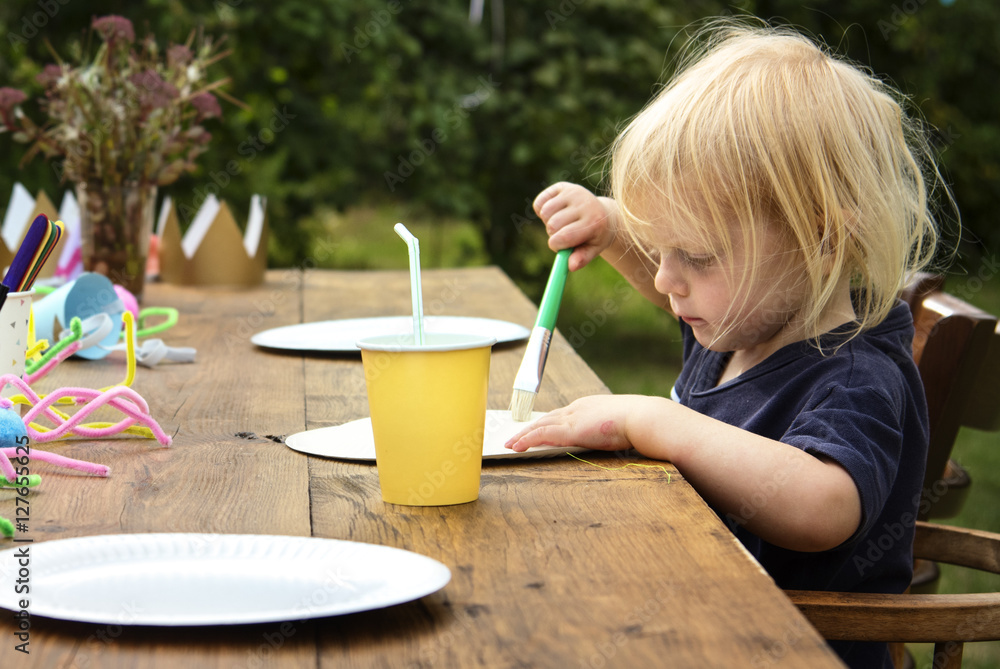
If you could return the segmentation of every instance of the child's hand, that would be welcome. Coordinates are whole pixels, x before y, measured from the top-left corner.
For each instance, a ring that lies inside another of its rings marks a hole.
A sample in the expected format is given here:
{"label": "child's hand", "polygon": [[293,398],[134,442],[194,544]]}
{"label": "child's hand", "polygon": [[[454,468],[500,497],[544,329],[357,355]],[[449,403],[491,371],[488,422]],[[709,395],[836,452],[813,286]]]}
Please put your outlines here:
{"label": "child's hand", "polygon": [[506,447],[518,452],[526,451],[530,447],[542,445],[583,447],[595,450],[623,450],[632,448],[625,435],[627,413],[631,405],[627,396],[599,395],[578,399],[566,407],[552,411],[527,426],[505,443]]}
{"label": "child's hand", "polygon": [[546,225],[550,248],[555,251],[567,248],[576,248],[569,260],[569,270],[575,271],[585,266],[609,246],[614,241],[614,220],[617,215],[617,205],[610,198],[600,198],[578,184],[560,182],[548,187],[537,196],[533,204],[534,211]]}

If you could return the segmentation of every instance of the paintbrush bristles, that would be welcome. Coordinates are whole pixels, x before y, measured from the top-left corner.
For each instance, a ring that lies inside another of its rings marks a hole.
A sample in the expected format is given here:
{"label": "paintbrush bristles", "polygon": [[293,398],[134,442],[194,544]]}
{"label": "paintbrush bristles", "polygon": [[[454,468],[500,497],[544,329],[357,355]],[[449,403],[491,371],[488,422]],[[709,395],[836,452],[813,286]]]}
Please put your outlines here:
{"label": "paintbrush bristles", "polygon": [[513,420],[517,422],[525,422],[530,420],[535,400],[538,393],[514,388],[513,392],[510,407]]}
{"label": "paintbrush bristles", "polygon": [[511,405],[512,418],[517,422],[529,421],[536,396],[540,386],[552,335],[551,331],[543,327],[536,326],[532,331],[528,341],[525,353],[514,381]]}

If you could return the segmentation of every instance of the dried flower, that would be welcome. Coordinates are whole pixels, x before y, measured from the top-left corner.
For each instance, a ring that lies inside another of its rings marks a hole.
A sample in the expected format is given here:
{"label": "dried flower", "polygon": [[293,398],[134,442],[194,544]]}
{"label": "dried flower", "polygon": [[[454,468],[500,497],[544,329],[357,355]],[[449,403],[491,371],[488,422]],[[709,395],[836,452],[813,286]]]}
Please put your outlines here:
{"label": "dried flower", "polygon": [[94,30],[98,32],[104,41],[110,43],[112,42],[123,41],[130,44],[134,42],[135,36],[134,30],[131,21],[123,17],[115,15],[107,16],[93,19],[91,26]]}
{"label": "dried flower", "polygon": [[221,107],[216,97],[209,93],[205,92],[192,97],[191,102],[192,106],[197,110],[199,120],[221,116]]}
{"label": "dried flower", "polygon": [[185,44],[170,45],[163,58],[152,35],[137,42],[131,21],[120,16],[95,17],[90,26],[102,42],[91,58],[75,64],[50,64],[35,78],[46,90],[38,103],[47,116],[47,124],[35,124],[18,106],[27,99],[23,92],[10,88],[0,89],[0,132],[11,131],[15,140],[31,143],[25,161],[40,153],[50,158],[62,158],[62,179],[80,183],[98,180],[106,186],[127,184],[166,185],[195,168],[195,159],[206,150],[210,134],[200,125],[205,119],[222,116],[218,101],[211,93],[229,80],[208,81],[208,67],[228,54],[218,50],[221,43],[193,32]]}
{"label": "dried flower", "polygon": [[28,98],[22,91],[8,87],[4,87],[0,89],[0,120],[3,124],[5,130],[9,128],[17,128],[12,113],[14,108]]}
{"label": "dried flower", "polygon": [[178,97],[179,93],[176,87],[166,81],[154,70],[146,70],[129,76],[129,81],[134,84],[139,92],[139,102],[145,109],[156,109],[168,107],[172,101]]}
{"label": "dried flower", "polygon": [[55,85],[64,74],[64,70],[62,66],[54,64],[48,64],[43,69],[43,71],[36,76],[36,81],[45,86]]}
{"label": "dried flower", "polygon": [[27,99],[26,94],[19,90],[8,87],[0,88],[0,110],[9,111]]}
{"label": "dried flower", "polygon": [[193,59],[193,54],[189,48],[184,45],[177,44],[170,47],[167,52],[167,59],[168,67],[173,68],[183,67],[189,64]]}

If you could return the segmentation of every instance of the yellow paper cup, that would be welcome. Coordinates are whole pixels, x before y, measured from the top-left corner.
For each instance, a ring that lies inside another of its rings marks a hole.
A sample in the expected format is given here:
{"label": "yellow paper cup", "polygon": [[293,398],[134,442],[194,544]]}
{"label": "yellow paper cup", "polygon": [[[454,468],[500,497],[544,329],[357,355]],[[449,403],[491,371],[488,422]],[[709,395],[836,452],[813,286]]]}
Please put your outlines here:
{"label": "yellow paper cup", "polygon": [[476,500],[479,494],[491,349],[496,339],[475,335],[426,333],[424,346],[414,345],[412,335],[385,335],[366,338],[357,342],[362,354],[376,453],[376,463],[383,500],[388,503],[415,506],[434,506],[466,503]]}

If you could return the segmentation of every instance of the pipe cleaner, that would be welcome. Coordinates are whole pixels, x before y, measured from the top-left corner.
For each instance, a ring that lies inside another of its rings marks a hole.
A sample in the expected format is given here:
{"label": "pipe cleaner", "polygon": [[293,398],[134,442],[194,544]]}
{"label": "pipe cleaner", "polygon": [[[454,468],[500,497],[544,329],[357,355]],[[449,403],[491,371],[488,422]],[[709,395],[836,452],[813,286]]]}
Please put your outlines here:
{"label": "pipe cleaner", "polygon": [[[66,337],[71,342],[51,358],[38,361],[42,364],[25,380],[29,386],[50,371],[55,365],[69,357],[79,349],[104,338],[112,325],[111,319],[105,314],[98,314],[82,321],[75,329],[71,320],[71,334]],[[116,431],[127,434],[147,438],[154,438],[163,443],[160,435],[145,425],[128,424],[125,420],[119,423],[99,422],[78,425],[71,433],[80,436],[106,436]],[[56,409],[53,404],[86,404],[87,397],[77,397],[63,388],[52,401],[45,400],[49,409],[44,414],[57,424],[71,421],[70,415]],[[126,379],[121,384],[104,388],[99,391],[83,390],[84,394],[93,399],[93,393],[106,393],[117,387],[130,386],[134,379],[136,368],[135,338],[130,335],[125,345],[127,365]],[[11,398],[15,404],[31,406],[39,400],[46,399],[46,395],[34,395],[39,399],[32,401],[24,393]],[[122,317],[127,334],[132,335],[134,323],[131,313],[126,312]],[[51,428],[32,423],[30,427],[39,435],[51,432]],[[82,413],[83,417],[97,408]],[[81,331],[88,333],[79,338]],[[48,437],[43,440],[53,439],[57,437]]]}
{"label": "pipe cleaner", "polygon": [[[178,321],[178,313],[176,309],[163,307],[165,308],[148,308],[141,311],[138,320],[139,330],[131,337],[135,360],[140,364],[146,367],[153,367],[165,360],[174,362],[187,363],[194,362],[197,353],[196,349],[188,347],[172,347],[167,345],[160,339],[147,339],[135,351],[136,339],[161,332],[173,326]],[[127,343],[105,348],[112,351],[122,350],[128,346],[130,336],[126,328],[121,336]],[[166,316],[164,321],[148,327],[142,328],[148,317],[155,316]],[[125,313],[126,317],[130,315],[129,311]]]}
{"label": "pipe cleaner", "polygon": [[[5,475],[0,475],[0,488],[10,488],[35,487],[40,484],[41,480],[40,476],[36,474],[31,474],[19,477],[15,475],[13,478],[9,478]],[[10,455],[4,448],[4,452],[8,458],[5,465],[0,469],[7,469],[6,464],[11,464],[9,459]],[[21,457],[22,454],[14,453],[14,458]],[[0,465],[4,461],[0,459]]]}
{"label": "pipe cleaner", "polygon": [[[69,435],[95,439],[105,438],[127,430],[135,424],[142,424],[160,444],[170,446],[171,439],[151,416],[146,402],[138,393],[126,386],[115,386],[102,391],[72,387],[58,389],[41,398],[20,378],[12,374],[0,376],[0,387],[11,384],[21,391],[31,407],[24,416],[29,437],[34,441],[44,442],[56,440]],[[103,406],[107,406],[122,412],[126,417],[116,423],[104,423],[82,424],[84,419]],[[54,409],[53,405],[64,399],[83,405],[74,415],[69,416]],[[31,421],[42,415],[57,426],[50,429],[34,425]]]}
{"label": "pipe cleaner", "polygon": [[[73,344],[79,341],[83,336],[83,325],[79,317],[74,317],[71,321],[69,329],[62,332],[59,341],[50,348],[48,340],[39,340],[27,354],[27,358],[33,358],[32,353],[40,349],[45,350],[45,353],[35,360],[26,364],[25,371],[28,383],[33,383],[48,373],[53,366],[73,353],[69,353],[56,360],[57,356]],[[77,350],[82,346],[77,346]]]}
{"label": "pipe cleaner", "polygon": [[54,453],[26,447],[22,444],[30,443],[30,431],[21,418],[13,409],[13,403],[4,397],[0,402],[0,465],[0,488],[11,488],[34,487],[40,484],[42,478],[36,474],[29,474],[25,476],[19,476],[11,461],[26,457],[56,466],[75,470],[101,477],[107,477],[111,471],[107,466],[71,458]]}
{"label": "pipe cleaner", "polygon": [[[58,364],[68,358],[80,349],[85,348],[101,340],[109,333],[113,324],[108,314],[97,314],[82,321],[75,317],[71,320],[70,329],[61,333],[59,342],[48,350],[42,357],[26,366],[27,384],[32,384],[42,378]],[[125,380],[116,385],[130,386],[134,380],[136,367],[134,339],[130,338],[131,345],[125,345],[127,370]],[[127,311],[123,317],[124,329],[131,334],[134,327],[132,316]],[[15,404],[27,404],[24,396],[19,395],[12,398]],[[106,390],[115,386],[109,386],[100,390]]]}
{"label": "pipe cleaner", "polygon": [[[33,488],[41,484],[41,477],[35,473],[19,476],[11,461],[12,458],[22,464],[21,458],[27,457],[31,459],[49,463],[61,467],[73,469],[102,477],[108,477],[110,469],[106,466],[70,458],[53,453],[7,444],[21,444],[27,442],[28,430],[21,418],[13,409],[13,403],[6,399],[0,399],[0,444],[5,444],[0,449],[0,488]],[[0,516],[0,533],[7,537],[14,536],[14,525],[7,519]]]}
{"label": "pipe cleaner", "polygon": [[[100,477],[108,477],[111,469],[107,466],[82,460],[74,459],[51,452],[31,448],[28,458],[51,464],[62,468],[71,469]],[[0,453],[8,457],[19,457],[15,447],[0,448]],[[38,475],[29,475],[28,487],[32,487],[40,482],[40,477],[34,478]],[[2,481],[0,485],[7,486]]]}
{"label": "pipe cleaner", "polygon": [[[179,314],[178,309],[167,307],[148,307],[140,310],[135,296],[122,286],[115,284],[114,290],[125,306],[126,311],[132,314],[136,319],[137,327],[134,337],[140,339],[166,331],[178,322]],[[139,364],[152,368],[164,360],[176,362],[195,362],[196,350],[192,348],[167,346],[160,338],[144,341],[136,352],[136,359]],[[148,320],[154,317],[163,317],[163,321],[147,326]],[[101,346],[108,351],[122,350],[122,344],[114,346]],[[123,331],[121,335],[121,339],[127,339],[129,335]]]}
{"label": "pipe cleaner", "polygon": [[[171,307],[149,307],[139,310],[135,298],[119,285],[115,285],[116,292],[126,306],[123,316],[123,326],[121,337],[126,343],[132,337],[135,362],[146,367],[153,367],[165,360],[173,362],[185,363],[194,362],[197,350],[189,347],[172,347],[167,345],[160,339],[145,340],[136,350],[136,339],[142,339],[165,331],[176,325],[179,319],[179,311]],[[33,361],[28,371],[29,374],[44,364],[45,360],[39,361],[34,359],[49,345],[44,339],[32,345],[34,332],[32,313],[29,324],[29,347],[27,358]],[[81,345],[61,359],[68,358],[79,350],[94,345],[103,340],[111,329],[85,336]],[[90,332],[89,323],[97,322],[105,325],[99,318],[104,317],[108,328],[113,326],[108,314],[99,314],[83,321],[85,331]],[[128,350],[127,343],[103,348],[110,351]],[[52,287],[36,287],[36,291],[44,295],[54,291]],[[147,324],[153,317],[163,317],[162,321],[151,324]],[[135,323],[134,332],[130,334],[128,318]]]}
{"label": "pipe cleaner", "polygon": [[[30,377],[29,384],[43,377],[57,364],[79,350],[95,345],[104,339],[112,330],[114,323],[108,314],[100,313],[81,321],[77,316],[70,320],[70,328],[59,333],[60,340],[50,348],[48,340],[40,340],[31,344],[27,353],[26,372]],[[29,339],[33,338],[33,326],[29,325]],[[43,355],[32,355],[47,349]]]}
{"label": "pipe cleaner", "polygon": [[[166,331],[175,325],[179,319],[179,313],[177,309],[168,307],[148,307],[138,311],[136,337],[143,338]],[[147,320],[155,316],[163,316],[164,320],[152,325],[146,325]],[[125,337],[124,331],[121,338]]]}

